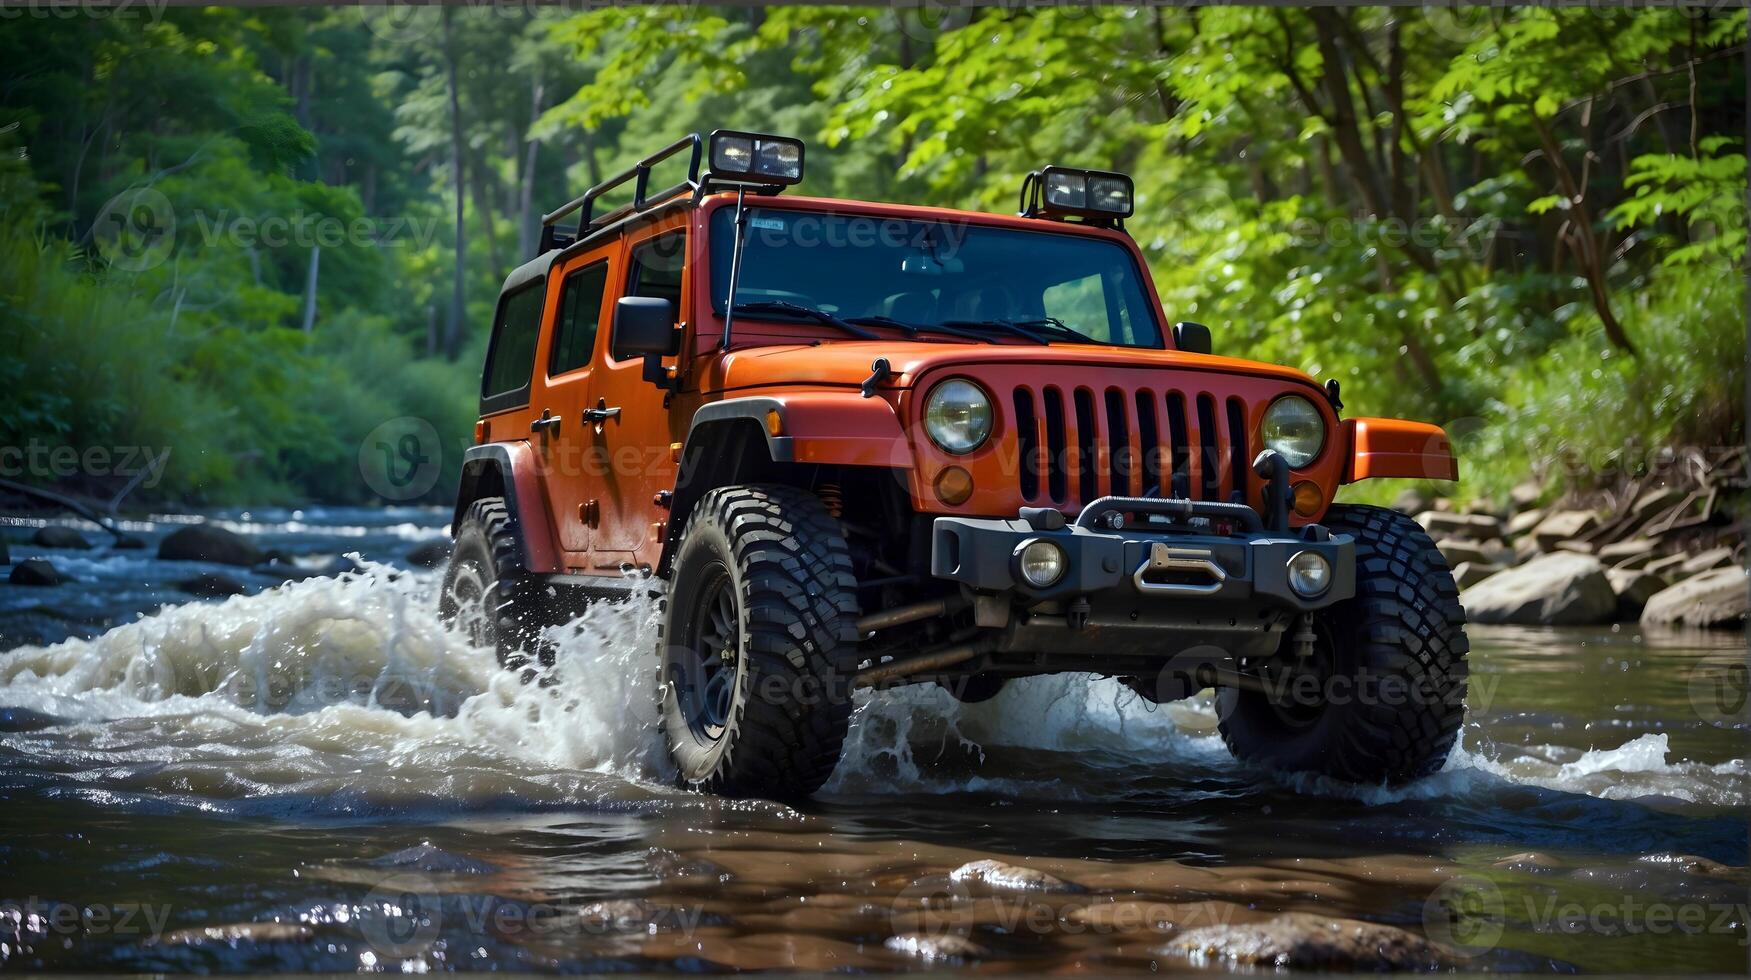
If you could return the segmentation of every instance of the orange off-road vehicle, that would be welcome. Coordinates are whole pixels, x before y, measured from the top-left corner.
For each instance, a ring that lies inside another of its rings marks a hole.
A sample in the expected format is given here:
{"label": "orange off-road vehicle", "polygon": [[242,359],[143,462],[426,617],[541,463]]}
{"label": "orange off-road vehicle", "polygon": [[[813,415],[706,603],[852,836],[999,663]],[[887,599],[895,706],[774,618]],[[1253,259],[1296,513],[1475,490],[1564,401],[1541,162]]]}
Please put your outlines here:
{"label": "orange off-road vehicle", "polygon": [[[733,795],[799,795],[820,787],[838,760],[856,688],[933,682],[967,703],[994,697],[1011,678],[1061,671],[1115,676],[1147,700],[1165,702],[1215,687],[1223,739],[1241,758],[1368,783],[1412,780],[1442,764],[1462,718],[1468,646],[1455,584],[1441,555],[1417,524],[1389,510],[1332,503],[1341,484],[1382,476],[1453,480],[1457,467],[1440,428],[1410,421],[1340,417],[1339,391],[1290,368],[1213,355],[1206,327],[1168,321],[1124,220],[1132,211],[1132,182],[1122,174],[1052,167],[1026,175],[1018,216],[778,195],[803,177],[804,145],[791,138],[721,131],[677,141],[544,218],[540,254],[509,275],[499,299],[483,376],[480,416],[458,494],[443,609],[519,670],[552,655],[540,633],[593,601],[660,587],[665,601],[654,673],[664,734],[683,786]],[[597,199],[630,183],[632,203],[598,216]],[[652,168],[686,164],[684,181],[655,190]]]}

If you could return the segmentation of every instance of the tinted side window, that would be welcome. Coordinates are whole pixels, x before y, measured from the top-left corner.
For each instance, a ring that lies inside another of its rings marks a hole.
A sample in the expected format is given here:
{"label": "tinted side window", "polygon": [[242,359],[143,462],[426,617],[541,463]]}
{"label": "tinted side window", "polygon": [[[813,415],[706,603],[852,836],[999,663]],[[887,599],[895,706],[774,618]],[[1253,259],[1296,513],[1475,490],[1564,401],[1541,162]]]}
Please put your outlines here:
{"label": "tinted side window", "polygon": [[556,375],[589,365],[598,331],[603,297],[606,285],[607,263],[601,262],[576,271],[567,276],[562,287],[556,330],[549,367],[549,375]]}
{"label": "tinted side window", "polygon": [[681,306],[681,281],[685,255],[685,232],[676,232],[656,237],[635,247],[632,252],[632,265],[627,295],[663,298],[672,301],[678,317]]}
{"label": "tinted side window", "polygon": [[501,298],[483,378],[483,408],[499,409],[525,403],[527,391],[533,368],[533,359],[545,297],[545,279],[539,279],[521,287]]}

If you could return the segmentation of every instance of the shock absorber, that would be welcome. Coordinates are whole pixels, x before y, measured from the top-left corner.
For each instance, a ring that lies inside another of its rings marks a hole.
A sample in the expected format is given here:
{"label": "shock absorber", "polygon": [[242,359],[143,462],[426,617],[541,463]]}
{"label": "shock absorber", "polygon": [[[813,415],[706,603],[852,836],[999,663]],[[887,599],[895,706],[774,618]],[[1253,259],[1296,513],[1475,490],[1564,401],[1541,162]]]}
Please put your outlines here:
{"label": "shock absorber", "polygon": [[1298,662],[1305,662],[1311,659],[1314,653],[1314,646],[1317,639],[1313,626],[1313,615],[1309,613],[1302,613],[1297,619],[1294,633],[1291,638],[1293,652]]}
{"label": "shock absorber", "polygon": [[841,486],[835,483],[824,483],[817,486],[816,493],[830,515],[836,519],[841,519],[843,512],[843,496]]}

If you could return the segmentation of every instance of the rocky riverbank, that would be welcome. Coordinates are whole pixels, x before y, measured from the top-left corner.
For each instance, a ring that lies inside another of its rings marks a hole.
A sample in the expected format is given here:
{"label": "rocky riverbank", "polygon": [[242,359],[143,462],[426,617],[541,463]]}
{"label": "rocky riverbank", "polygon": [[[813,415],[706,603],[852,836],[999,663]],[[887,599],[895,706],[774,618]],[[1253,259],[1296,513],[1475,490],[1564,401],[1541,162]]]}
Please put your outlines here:
{"label": "rocky riverbank", "polygon": [[1744,629],[1751,606],[1751,586],[1746,572],[1741,459],[1736,470],[1721,467],[1690,480],[1653,485],[1637,484],[1589,499],[1540,506],[1541,487],[1530,482],[1515,489],[1504,507],[1478,501],[1464,506],[1407,489],[1393,507],[1412,516],[1429,532],[1452,567],[1470,623],[1532,625],[1596,625],[1637,621],[1644,626]]}

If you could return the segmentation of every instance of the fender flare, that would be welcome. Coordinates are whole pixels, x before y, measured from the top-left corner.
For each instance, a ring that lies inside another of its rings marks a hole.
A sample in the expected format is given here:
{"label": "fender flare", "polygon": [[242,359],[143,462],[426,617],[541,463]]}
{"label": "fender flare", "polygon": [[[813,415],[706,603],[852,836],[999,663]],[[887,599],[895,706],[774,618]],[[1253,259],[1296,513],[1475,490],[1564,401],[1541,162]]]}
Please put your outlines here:
{"label": "fender flare", "polygon": [[914,466],[911,451],[893,406],[881,398],[865,398],[854,392],[811,391],[768,396],[744,396],[707,403],[696,411],[689,428],[687,442],[690,448],[695,434],[704,424],[740,419],[753,420],[764,432],[768,451],[773,462],[873,466],[911,470]]}
{"label": "fender flare", "polygon": [[1449,481],[1458,480],[1458,466],[1448,436],[1440,426],[1408,420],[1360,417],[1343,420],[1344,440],[1350,450],[1341,482],[1346,484],[1372,478],[1402,478]]}
{"label": "fender flare", "polygon": [[541,460],[527,442],[499,442],[473,446],[464,451],[462,474],[451,527],[453,536],[468,507],[479,497],[495,495],[488,488],[495,488],[515,520],[523,553],[523,565],[530,573],[548,573],[564,571],[553,543],[555,539],[540,478]]}

